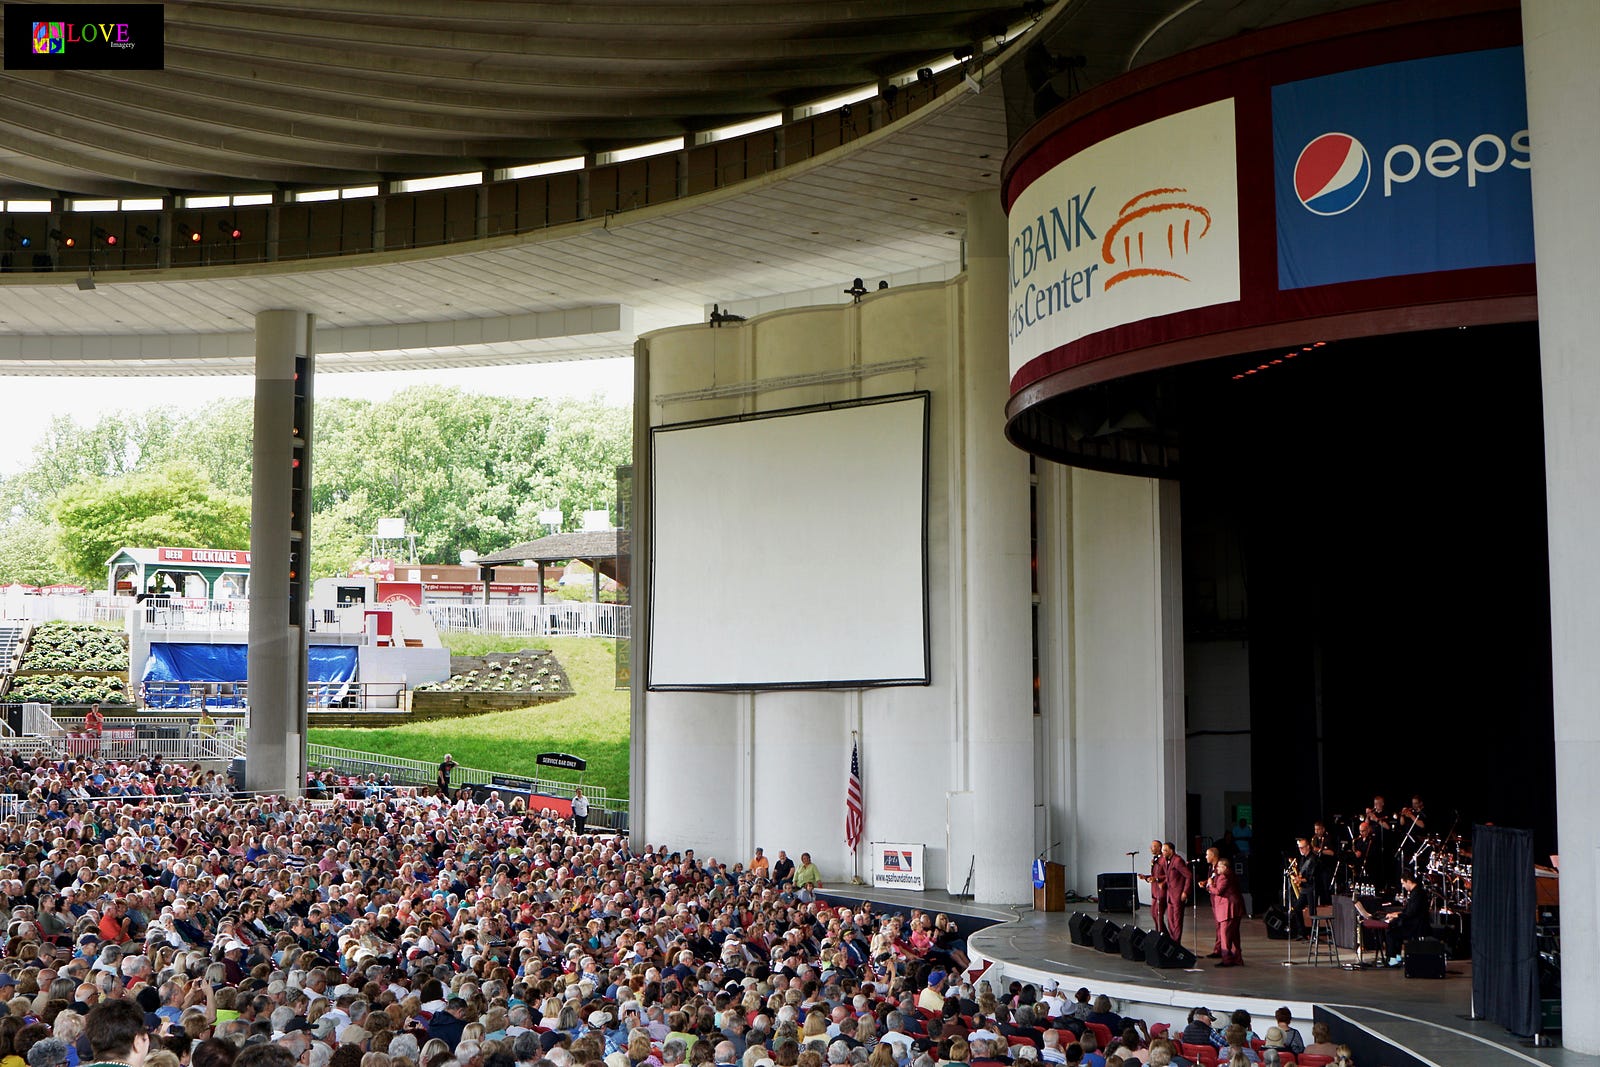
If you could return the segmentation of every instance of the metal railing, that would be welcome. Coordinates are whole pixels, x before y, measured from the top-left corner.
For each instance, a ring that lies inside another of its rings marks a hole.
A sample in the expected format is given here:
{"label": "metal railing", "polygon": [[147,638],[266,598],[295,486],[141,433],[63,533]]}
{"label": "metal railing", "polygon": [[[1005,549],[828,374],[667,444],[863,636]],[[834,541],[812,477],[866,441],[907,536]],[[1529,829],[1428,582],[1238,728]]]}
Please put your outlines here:
{"label": "metal railing", "polygon": [[[141,706],[167,709],[194,709],[197,714],[202,706],[222,712],[242,713],[248,706],[248,683],[187,680],[141,682],[139,694]],[[410,714],[403,697],[408,688],[405,682],[331,682],[309,682],[306,693],[306,706],[313,714],[324,711]],[[150,721],[141,715],[140,722]]]}
{"label": "metal railing", "polygon": [[50,595],[0,596],[0,619],[24,620],[35,623],[51,621],[76,621],[121,624],[125,619],[127,610],[135,604],[132,597],[91,594],[87,595]]}
{"label": "metal railing", "polygon": [[631,609],[630,605],[574,601],[549,601],[544,604],[428,604],[424,608],[440,631],[465,631],[507,635],[560,636],[628,637],[631,629]]}
{"label": "metal railing", "polygon": [[[307,744],[307,766],[313,770],[329,769],[344,777],[364,778],[371,773],[379,778],[388,775],[394,783],[428,788],[436,785],[438,768],[435,764],[383,754],[317,744]],[[571,781],[514,775],[457,765],[453,770],[451,782],[453,788],[469,785],[493,789],[524,790],[534,793],[569,798],[576,783]],[[606,787],[584,783],[582,787],[591,807],[590,820],[598,825],[626,828],[628,799],[610,796]]]}

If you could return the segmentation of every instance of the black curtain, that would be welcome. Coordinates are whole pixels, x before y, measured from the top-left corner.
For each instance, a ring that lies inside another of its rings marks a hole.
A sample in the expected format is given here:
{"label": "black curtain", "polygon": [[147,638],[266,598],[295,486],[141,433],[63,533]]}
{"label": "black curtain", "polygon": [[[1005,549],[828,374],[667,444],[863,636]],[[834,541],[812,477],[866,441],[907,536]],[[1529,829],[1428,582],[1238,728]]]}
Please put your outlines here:
{"label": "black curtain", "polygon": [[1502,1025],[1515,1036],[1532,1036],[1539,1030],[1540,1002],[1538,959],[1535,931],[1536,911],[1533,836],[1531,831],[1479,825],[1474,827],[1473,844],[1472,918],[1473,1000],[1476,1013]]}

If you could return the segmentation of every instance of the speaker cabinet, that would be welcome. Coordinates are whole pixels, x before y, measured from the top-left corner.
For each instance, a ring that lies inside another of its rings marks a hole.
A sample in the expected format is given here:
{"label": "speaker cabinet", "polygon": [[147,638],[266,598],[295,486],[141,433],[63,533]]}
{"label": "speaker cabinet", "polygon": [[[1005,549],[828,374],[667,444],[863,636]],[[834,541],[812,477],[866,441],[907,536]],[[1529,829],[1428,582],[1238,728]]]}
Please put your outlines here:
{"label": "speaker cabinet", "polygon": [[1134,913],[1137,901],[1135,876],[1130,872],[1108,872],[1097,875],[1097,888],[1098,910],[1102,913]]}
{"label": "speaker cabinet", "polygon": [[1094,947],[1101,952],[1114,955],[1120,954],[1122,927],[1117,923],[1102,917],[1095,920],[1091,933]]}
{"label": "speaker cabinet", "polygon": [[1145,963],[1159,969],[1191,969],[1196,966],[1197,958],[1195,954],[1180,943],[1166,935],[1153,933],[1145,938]]}
{"label": "speaker cabinet", "polygon": [[1404,961],[1404,976],[1409,979],[1414,978],[1441,979],[1445,977],[1447,957],[1445,946],[1440,940],[1431,938],[1415,938],[1405,942]]}
{"label": "speaker cabinet", "polygon": [[1095,921],[1095,916],[1081,912],[1074,912],[1069,919],[1068,924],[1069,935],[1073,944],[1088,947],[1092,947],[1090,931]]}
{"label": "speaker cabinet", "polygon": [[1121,954],[1124,959],[1136,962],[1142,962],[1145,958],[1145,944],[1151,933],[1132,925],[1123,927],[1121,938]]}

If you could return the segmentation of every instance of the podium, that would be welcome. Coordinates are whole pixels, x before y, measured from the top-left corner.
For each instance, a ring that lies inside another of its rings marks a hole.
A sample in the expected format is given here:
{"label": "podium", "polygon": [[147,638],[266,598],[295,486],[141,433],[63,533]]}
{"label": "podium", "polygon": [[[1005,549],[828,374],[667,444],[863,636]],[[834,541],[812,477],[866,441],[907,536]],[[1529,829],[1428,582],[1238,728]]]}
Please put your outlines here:
{"label": "podium", "polygon": [[[1057,912],[1065,911],[1065,869],[1063,865],[1055,862],[1044,861],[1035,865],[1034,892],[1034,911]],[[1042,866],[1042,878],[1038,875]]]}

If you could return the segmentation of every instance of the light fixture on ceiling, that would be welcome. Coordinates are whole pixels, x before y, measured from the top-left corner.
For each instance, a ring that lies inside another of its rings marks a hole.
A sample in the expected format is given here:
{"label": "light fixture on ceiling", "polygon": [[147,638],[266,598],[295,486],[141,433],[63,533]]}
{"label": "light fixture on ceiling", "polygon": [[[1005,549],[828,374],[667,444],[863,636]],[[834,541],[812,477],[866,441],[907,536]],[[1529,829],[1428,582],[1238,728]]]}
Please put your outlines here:
{"label": "light fixture on ceiling", "polygon": [[865,286],[862,278],[858,277],[853,279],[852,286],[842,291],[848,295],[852,295],[854,303],[860,303],[861,299],[868,291]]}

